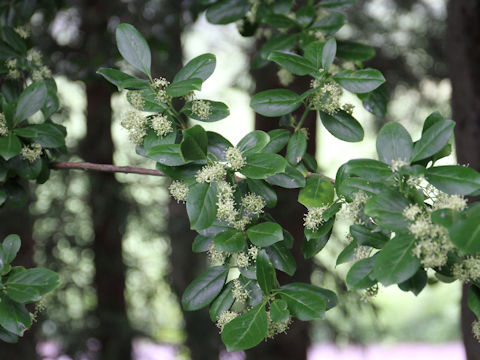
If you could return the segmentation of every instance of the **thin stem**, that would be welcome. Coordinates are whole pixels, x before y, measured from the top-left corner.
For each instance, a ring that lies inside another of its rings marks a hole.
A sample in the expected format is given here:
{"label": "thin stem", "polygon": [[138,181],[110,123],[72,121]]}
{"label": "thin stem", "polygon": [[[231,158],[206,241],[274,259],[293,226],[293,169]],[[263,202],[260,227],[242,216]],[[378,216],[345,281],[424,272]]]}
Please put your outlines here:
{"label": "thin stem", "polygon": [[310,111],[311,110],[307,107],[305,107],[305,109],[302,115],[300,120],[295,128],[295,131],[298,131],[301,127],[302,126],[304,121],[305,121],[306,117]]}
{"label": "thin stem", "polygon": [[99,164],[87,162],[50,162],[50,168],[54,170],[67,170],[71,169],[78,170],[108,172],[117,173],[115,172],[123,173],[127,173],[147,175],[158,176],[165,176],[165,174],[158,170],[151,169],[139,168],[127,166],[118,166],[107,164]]}

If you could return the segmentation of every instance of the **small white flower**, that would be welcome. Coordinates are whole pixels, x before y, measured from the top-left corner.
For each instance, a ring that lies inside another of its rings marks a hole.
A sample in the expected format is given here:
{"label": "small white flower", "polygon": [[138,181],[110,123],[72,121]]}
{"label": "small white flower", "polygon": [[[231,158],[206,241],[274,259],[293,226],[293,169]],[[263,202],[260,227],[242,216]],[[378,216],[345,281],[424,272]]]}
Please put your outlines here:
{"label": "small white flower", "polygon": [[229,311],[223,311],[220,315],[217,321],[216,325],[220,330],[220,332],[222,332],[225,325],[234,319],[239,316],[239,314],[235,312]]}
{"label": "small white flower", "polygon": [[475,338],[479,343],[480,341],[480,321],[476,321],[472,323],[472,332]]}
{"label": "small white flower", "polygon": [[163,115],[155,115],[151,120],[151,126],[157,135],[158,136],[165,136],[170,133],[173,132],[173,123],[169,120],[167,116]]}
{"label": "small white flower", "polygon": [[211,113],[211,107],[210,102],[202,100],[194,100],[196,101],[192,101],[191,111],[202,120],[207,120]]}
{"label": "small white flower", "polygon": [[3,113],[0,113],[0,136],[6,136],[8,133],[8,128],[5,116]]}
{"label": "small white flower", "polygon": [[242,155],[240,151],[240,150],[235,147],[230,147],[225,151],[225,155],[227,163],[228,163],[233,170],[237,171],[241,169],[242,167],[246,165],[246,161],[245,159]]}
{"label": "small white flower", "polygon": [[21,154],[22,158],[30,162],[31,163],[35,162],[41,155],[43,150],[41,145],[36,143],[34,143],[30,145],[24,145],[21,151]]}
{"label": "small white flower", "polygon": [[238,279],[234,279],[236,280],[233,280],[233,287],[232,292],[233,298],[239,302],[244,302],[248,299],[249,295],[248,291],[245,289]]}
{"label": "small white flower", "polygon": [[226,171],[222,164],[218,162],[216,162],[211,165],[207,165],[197,172],[195,178],[198,183],[211,183],[216,181],[223,180],[226,176]]}
{"label": "small white flower", "polygon": [[410,205],[403,209],[403,216],[409,220],[414,221],[416,218],[418,216],[423,212],[417,204],[410,204]]}
{"label": "small white flower", "polygon": [[257,216],[263,213],[263,209],[266,205],[266,203],[262,196],[253,193],[249,193],[242,198],[242,202],[241,204],[247,214],[251,216]]}
{"label": "small white flower", "polygon": [[140,91],[128,91],[127,94],[127,99],[130,104],[137,110],[143,110],[145,103],[145,102]]}
{"label": "small white flower", "polygon": [[391,165],[390,167],[392,171],[396,172],[402,167],[409,164],[405,161],[401,159],[396,159],[398,160],[392,160]]}
{"label": "small white flower", "polygon": [[171,195],[177,202],[177,203],[181,202],[185,203],[186,202],[189,190],[189,186],[180,181],[176,180],[170,184],[169,189]]}
{"label": "small white flower", "polygon": [[19,26],[14,29],[15,31],[21,38],[26,39],[30,36],[30,29],[28,25],[23,25],[25,26]]}
{"label": "small white flower", "polygon": [[324,222],[323,216],[323,212],[329,207],[327,206],[323,206],[321,207],[315,207],[308,210],[307,214],[305,214],[304,219],[304,224],[305,228],[314,231],[318,229]]}
{"label": "small white flower", "polygon": [[124,114],[122,118],[121,124],[125,129],[129,131],[129,139],[135,144],[141,144],[145,135],[146,135],[146,130],[147,118],[138,113],[139,112],[131,111]]}
{"label": "small white flower", "polygon": [[283,68],[282,68],[277,72],[277,76],[281,85],[283,85],[284,87],[288,87],[294,80],[294,77],[292,73],[287,70]]}
{"label": "small white flower", "polygon": [[223,265],[223,264],[228,256],[228,254],[222,251],[216,249],[214,245],[212,245],[207,252],[207,255],[211,263],[217,265]]}
{"label": "small white flower", "polygon": [[244,252],[239,252],[237,256],[236,263],[238,267],[245,268],[249,266],[249,255]]}

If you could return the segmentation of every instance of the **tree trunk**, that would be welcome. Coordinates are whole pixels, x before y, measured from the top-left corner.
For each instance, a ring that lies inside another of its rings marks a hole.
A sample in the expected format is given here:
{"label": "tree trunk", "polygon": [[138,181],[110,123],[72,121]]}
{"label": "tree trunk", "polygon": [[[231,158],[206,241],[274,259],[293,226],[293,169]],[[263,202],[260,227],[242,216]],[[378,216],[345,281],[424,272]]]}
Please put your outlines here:
{"label": "tree trunk", "polygon": [[[479,0],[450,0],[448,6],[448,17],[447,21],[448,29],[447,41],[448,45],[447,57],[452,85],[452,98],[451,103],[453,118],[456,123],[455,133],[457,156],[460,164],[467,164],[478,171],[480,167],[480,148],[479,144],[480,132],[480,6]],[[461,324],[464,343],[468,360],[480,360],[480,343],[472,337],[471,324],[476,319],[474,314],[468,309],[466,301],[468,285],[464,285],[463,290],[461,313]]]}

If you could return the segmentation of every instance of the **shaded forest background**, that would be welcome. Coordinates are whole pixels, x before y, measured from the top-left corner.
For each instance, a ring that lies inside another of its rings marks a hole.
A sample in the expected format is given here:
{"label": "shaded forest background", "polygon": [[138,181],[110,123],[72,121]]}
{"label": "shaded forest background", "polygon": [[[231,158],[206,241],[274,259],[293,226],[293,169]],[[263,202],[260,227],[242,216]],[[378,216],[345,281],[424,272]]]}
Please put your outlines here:
{"label": "shaded forest background", "polygon": [[[38,344],[48,340],[59,342],[62,353],[73,358],[131,360],[132,340],[144,337],[177,345],[180,352],[193,359],[215,359],[222,351],[218,330],[210,321],[207,310],[182,313],[177,301],[188,284],[206,265],[204,256],[190,252],[194,233],[189,230],[184,206],[168,200],[163,179],[126,175],[63,172],[54,174],[48,183],[37,188],[30,184],[31,206],[20,210],[4,209],[0,212],[0,238],[10,233],[18,233],[23,239],[21,263],[45,265],[61,274],[63,287],[45,300],[46,310],[36,325],[17,346],[0,343],[0,354],[7,359],[38,359]],[[175,1],[147,0],[123,1],[73,1],[37,1],[37,12],[32,21],[32,33],[48,64],[64,85],[64,108],[56,120],[64,123],[69,131],[68,145],[73,158],[94,162],[152,166],[134,155],[130,144],[114,137],[123,102],[112,86],[94,73],[99,66],[112,66],[119,61],[112,33],[119,22],[131,23],[145,35],[153,51],[152,72],[171,79],[187,58],[186,33],[203,30],[195,21],[203,21],[200,9],[194,0]],[[375,47],[378,55],[367,64],[383,72],[391,99],[388,118],[375,118],[374,128],[378,129],[388,120],[413,122],[422,120],[429,111],[436,108],[456,121],[457,153],[459,161],[480,170],[478,139],[480,135],[480,46],[480,4],[476,0],[438,1],[390,0],[386,1],[361,1],[345,12],[350,25],[340,34],[349,39],[367,43]],[[339,316],[342,322],[328,320],[312,329],[308,323],[295,323],[288,333],[245,353],[247,359],[306,359],[313,333],[322,335],[325,341],[371,342],[354,316],[360,309],[374,316],[378,310],[374,305],[361,302],[357,294],[347,293],[341,280],[322,259],[301,262],[296,274],[298,280],[330,283],[344,297]],[[238,48],[244,51],[245,63],[232,77],[230,87],[249,94],[279,86],[275,65],[257,72],[249,69],[248,62],[265,38],[238,41]],[[280,213],[274,214],[299,241],[303,234],[302,226],[303,209],[296,202],[297,193],[290,191],[279,194]],[[461,322],[469,360],[480,360],[480,347],[469,336],[472,316],[463,305]],[[319,157],[326,145],[310,141],[308,152]],[[259,117],[255,121],[255,127],[269,131],[274,124]],[[449,84],[452,90],[451,104],[437,94]],[[68,106],[68,97],[78,97],[79,109]],[[311,135],[316,133],[315,118],[306,121]],[[379,335],[379,329],[369,329],[373,338]],[[408,98],[409,108],[400,104]],[[302,84],[292,83],[293,90]],[[302,257],[297,245],[296,256]]]}

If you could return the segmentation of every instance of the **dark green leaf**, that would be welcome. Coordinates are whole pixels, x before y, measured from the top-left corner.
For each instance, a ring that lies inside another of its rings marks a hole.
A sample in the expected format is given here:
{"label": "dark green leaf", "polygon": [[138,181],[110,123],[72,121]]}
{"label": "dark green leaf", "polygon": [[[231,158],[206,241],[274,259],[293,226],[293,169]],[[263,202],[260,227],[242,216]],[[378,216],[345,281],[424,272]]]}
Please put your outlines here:
{"label": "dark green leaf", "polygon": [[316,69],[320,69],[322,66],[322,55],[323,51],[324,43],[317,41],[313,41],[306,46],[304,50],[304,57],[314,64]]}
{"label": "dark green leaf", "polygon": [[400,232],[404,231],[408,228],[409,222],[403,215],[403,211],[409,204],[408,200],[403,197],[400,193],[392,190],[385,190],[374,196],[370,199],[367,202],[364,209],[365,214],[374,218],[379,225],[389,230]]}
{"label": "dark green leaf", "polygon": [[210,267],[197,277],[186,289],[181,299],[183,310],[190,311],[201,309],[211,303],[221,291],[224,285],[228,272],[228,267],[224,266],[216,266],[214,267]]}
{"label": "dark green leaf", "polygon": [[290,283],[292,284],[283,285],[280,289],[280,294],[282,298],[286,303],[291,314],[300,320],[305,321],[323,317],[326,310],[326,304],[323,293],[320,288],[309,284],[299,283]]}
{"label": "dark green leaf", "polygon": [[216,66],[216,58],[214,54],[208,53],[196,57],[191,60],[176,74],[173,80],[174,83],[180,81],[194,78],[198,78],[204,81],[209,78],[212,73],[213,73]]}
{"label": "dark green leaf", "polygon": [[318,174],[311,174],[306,180],[306,184],[304,188],[300,190],[298,197],[298,202],[302,204],[308,208],[316,207],[320,207],[324,205],[329,204],[333,201],[334,195],[334,187],[330,180],[326,177],[322,175]]}
{"label": "dark green leaf", "polygon": [[349,289],[358,290],[369,288],[377,283],[377,281],[373,279],[373,270],[375,261],[375,257],[372,257],[364,259],[358,261],[352,266],[347,274],[346,279],[346,283]]}
{"label": "dark green leaf", "polygon": [[428,277],[426,272],[423,268],[419,268],[419,270],[410,278],[403,282],[398,284],[398,287],[403,291],[410,291],[417,296],[425,287],[427,284]]}
{"label": "dark green leaf", "polygon": [[256,130],[251,132],[246,135],[238,142],[237,147],[242,153],[245,156],[251,154],[256,153],[260,151],[269,143],[270,139],[269,135],[263,131],[260,130]]}
{"label": "dark green leaf", "polygon": [[251,5],[248,0],[220,0],[206,10],[206,17],[209,22],[215,24],[226,24],[234,22],[244,17],[244,16],[250,8]]}
{"label": "dark green leaf", "polygon": [[258,253],[256,260],[256,276],[258,283],[264,294],[268,296],[273,288],[277,288],[278,284],[274,267],[271,261],[266,252],[262,248]]}
{"label": "dark green leaf", "polygon": [[207,155],[208,138],[207,134],[201,125],[196,125],[183,131],[183,138],[180,144],[180,150],[184,159],[188,161],[189,160],[197,160],[206,159]]}
{"label": "dark green leaf", "polygon": [[234,146],[230,142],[221,135],[217,133],[213,132],[207,131],[208,145],[207,149],[208,153],[214,154],[219,160],[224,161],[226,160],[225,153],[227,149]]}
{"label": "dark green leaf", "polygon": [[480,189],[480,173],[473,169],[468,167],[457,165],[449,165],[445,166],[432,167],[426,170],[425,175],[426,179],[433,185],[440,190],[449,194],[466,195],[471,194],[471,193]]}
{"label": "dark green leaf", "polygon": [[29,312],[26,309],[24,305],[14,302],[9,299],[4,295],[0,293],[0,323],[1,327],[14,334],[19,336],[23,336],[24,331],[28,329],[31,326],[32,322]]}
{"label": "dark green leaf", "polygon": [[123,23],[117,26],[116,31],[116,41],[118,49],[123,58],[135,68],[150,76],[151,60],[151,55],[149,46],[144,38],[135,27],[129,24]]}
{"label": "dark green leaf", "polygon": [[460,249],[470,254],[474,254],[480,252],[480,224],[479,217],[469,217],[471,218],[462,219],[456,222],[453,226],[448,229],[451,241]]}
{"label": "dark green leaf", "polygon": [[269,143],[262,149],[262,152],[269,153],[277,153],[283,149],[288,142],[289,141],[290,133],[288,130],[284,129],[275,129],[268,132],[270,139]]}
{"label": "dark green leaf", "polygon": [[40,145],[45,148],[57,148],[65,146],[66,129],[61,125],[56,124],[51,122],[40,123],[42,124],[29,125],[24,127],[21,129],[27,130],[31,130],[35,132],[34,141]]}
{"label": "dark green leaf", "polygon": [[181,80],[174,82],[169,86],[167,87],[166,91],[169,96],[174,97],[180,97],[185,95],[192,91],[197,90],[201,90],[202,86],[202,80],[198,78],[188,78],[190,79]]}
{"label": "dark green leaf", "polygon": [[200,234],[195,237],[195,238],[192,244],[192,251],[196,253],[198,253],[205,252],[209,250],[213,243],[213,237],[201,235]]}
{"label": "dark green leaf", "polygon": [[142,89],[149,86],[149,82],[144,79],[140,79],[125,73],[119,70],[110,68],[99,68],[96,73],[104,77],[108,81],[117,87],[119,91],[126,89],[133,90]]}
{"label": "dark green leaf", "polygon": [[246,164],[240,171],[243,175],[249,178],[254,179],[264,179],[271,175],[272,175],[284,172],[287,164],[287,162],[284,158],[279,155],[270,153],[254,153],[246,157]]}
{"label": "dark green leaf", "polygon": [[22,145],[18,137],[11,133],[6,136],[0,136],[0,155],[3,159],[8,160],[20,154],[22,149]]}
{"label": "dark green leaf", "polygon": [[303,76],[317,71],[313,63],[309,60],[297,54],[280,51],[273,51],[268,55],[268,59],[275,62],[293,74]]}
{"label": "dark green leaf", "polygon": [[337,56],[342,59],[352,61],[365,61],[370,59],[375,56],[375,51],[373,47],[351,41],[337,41]]}
{"label": "dark green leaf", "polygon": [[332,9],[339,9],[353,5],[358,1],[356,0],[322,0],[320,4],[320,6],[325,8]]}
{"label": "dark green leaf", "polygon": [[392,177],[392,171],[388,165],[382,162],[376,160],[370,159],[356,159],[346,162],[346,171],[349,175],[353,175],[358,176],[365,179],[373,181],[377,181],[386,180]]}
{"label": "dark green leaf", "polygon": [[419,141],[416,142],[413,151],[412,158],[412,162],[420,160],[425,159],[434,155],[445,147],[450,139],[452,135],[455,124],[452,120],[445,120],[437,122],[428,128],[422,135]]}
{"label": "dark green leaf", "polygon": [[413,143],[410,135],[402,125],[398,123],[390,122],[383,126],[378,135],[376,143],[377,152],[380,160],[389,165],[398,160],[409,162],[412,155],[413,147]]}
{"label": "dark green leaf", "polygon": [[[282,242],[278,242],[266,248],[266,250],[275,268],[291,276],[293,276],[296,270],[296,264],[294,258]],[[286,238],[285,233],[284,236]]]}
{"label": "dark green leaf", "polygon": [[336,266],[352,261],[355,257],[355,251],[358,246],[357,240],[353,240],[350,244],[345,247],[338,256],[336,260]]}
{"label": "dark green leaf", "polygon": [[358,142],[363,140],[364,134],[363,128],[357,120],[345,111],[341,110],[334,113],[336,114],[331,115],[321,111],[319,111],[322,123],[325,127],[331,134],[339,139],[349,142]]}
{"label": "dark green leaf", "polygon": [[261,247],[266,247],[283,240],[283,234],[281,226],[276,223],[270,222],[265,222],[258,224],[251,227],[247,230],[247,235],[250,241],[255,245]]}
{"label": "dark green leaf", "polygon": [[[223,119],[229,116],[230,114],[228,107],[224,103],[207,100],[200,100],[207,103],[210,105],[210,112],[207,118],[200,118],[197,114],[192,112],[192,102],[187,102],[182,110],[188,117],[196,120],[206,122],[215,122]],[[201,101],[199,100],[193,100],[196,101]]]}
{"label": "dark green leaf", "polygon": [[13,300],[20,303],[26,303],[40,300],[41,296],[51,291],[59,285],[59,275],[50,270],[42,268],[31,268],[33,269],[28,269],[10,276],[5,284],[5,293]]}
{"label": "dark green leaf", "polygon": [[334,79],[344,88],[349,91],[355,93],[367,93],[374,90],[384,83],[385,79],[380,71],[373,69],[367,68],[369,69],[353,70],[344,70],[334,75]]}
{"label": "dark green leaf", "polygon": [[243,232],[235,229],[231,229],[224,232],[217,234],[214,239],[215,248],[221,251],[232,253],[241,251],[244,248],[246,243]]}
{"label": "dark green leaf", "polygon": [[271,186],[267,184],[264,180],[260,180],[252,179],[247,178],[246,180],[248,187],[251,192],[256,194],[262,196],[266,203],[267,207],[272,208],[276,206],[277,200],[277,196],[275,192]]}
{"label": "dark green leaf", "polygon": [[146,156],[154,160],[163,165],[171,166],[175,166],[184,165],[185,161],[182,155],[180,144],[163,144],[161,145],[153,146],[146,152]]}
{"label": "dark green leaf", "polygon": [[289,164],[295,165],[299,163],[302,159],[306,151],[307,145],[307,139],[302,131],[296,131],[290,138],[288,142],[286,155],[286,159],[291,163]]}
{"label": "dark green leaf", "polygon": [[345,16],[340,13],[336,12],[332,12],[324,16],[317,21],[312,25],[311,29],[316,30],[322,30],[326,36],[330,36],[336,33],[345,23]]}
{"label": "dark green leaf", "polygon": [[283,89],[275,89],[263,91],[254,95],[251,100],[250,105],[257,113],[269,117],[276,117],[288,114],[297,109],[301,104],[299,96],[291,90]]}
{"label": "dark green leaf", "polygon": [[42,109],[45,103],[47,96],[47,89],[43,82],[34,82],[26,88],[22,92],[18,100],[15,115],[15,124],[17,124],[33,115],[38,111]]}
{"label": "dark green leaf", "polygon": [[294,188],[300,188],[305,186],[306,180],[304,175],[294,167],[287,162],[284,174],[283,172],[266,178],[266,181],[271,184],[285,188],[293,189]]}
{"label": "dark green leaf", "polygon": [[387,112],[387,108],[389,100],[389,94],[386,87],[383,83],[381,86],[374,90],[368,93],[360,94],[357,95],[362,102],[365,109],[376,116],[381,117],[385,117]]}
{"label": "dark green leaf", "polygon": [[322,68],[328,71],[328,70],[333,62],[334,61],[337,50],[337,44],[335,39],[331,37],[325,44],[322,51]]}
{"label": "dark green leaf", "polygon": [[324,248],[328,241],[331,235],[331,228],[326,234],[320,237],[316,237],[309,240],[306,239],[302,242],[301,251],[305,259],[309,259],[314,257],[316,255]]}
{"label": "dark green leaf", "polygon": [[277,322],[285,322],[289,320],[290,316],[290,314],[287,307],[287,303],[283,300],[276,300],[271,303],[270,308],[270,314],[272,321]]}
{"label": "dark green leaf", "polygon": [[216,217],[217,209],[216,205],[217,197],[217,188],[215,184],[203,183],[196,183],[190,188],[186,203],[188,218],[189,216],[191,229],[196,230],[200,230],[208,228],[212,224]]}
{"label": "dark green leaf", "polygon": [[480,288],[477,286],[472,284],[469,289],[468,292],[468,306],[473,313],[480,319]]}
{"label": "dark green leaf", "polygon": [[225,311],[229,310],[231,306],[232,306],[234,302],[234,298],[232,293],[233,283],[231,280],[224,288],[214,301],[211,304],[209,310],[210,317],[213,322],[216,322],[221,314]]}
{"label": "dark green leaf", "polygon": [[373,231],[362,225],[355,224],[350,226],[350,233],[356,241],[358,245],[369,246],[375,248],[380,249],[386,244],[389,239],[386,235],[379,231]]}

